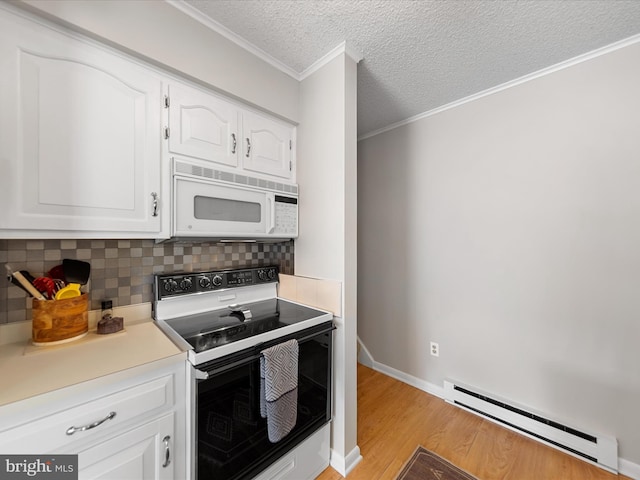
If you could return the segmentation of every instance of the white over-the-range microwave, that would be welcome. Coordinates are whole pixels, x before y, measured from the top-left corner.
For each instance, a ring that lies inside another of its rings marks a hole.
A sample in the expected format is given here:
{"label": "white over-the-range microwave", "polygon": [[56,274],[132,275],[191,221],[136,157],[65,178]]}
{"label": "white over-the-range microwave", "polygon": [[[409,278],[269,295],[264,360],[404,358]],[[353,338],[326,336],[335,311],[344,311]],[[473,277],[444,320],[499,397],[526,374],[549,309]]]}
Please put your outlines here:
{"label": "white over-the-range microwave", "polygon": [[282,240],[296,238],[298,234],[298,185],[278,182],[255,177],[206,167],[175,158],[172,163],[173,174],[172,197],[173,206],[172,235],[173,239],[200,237],[219,241],[250,240]]}

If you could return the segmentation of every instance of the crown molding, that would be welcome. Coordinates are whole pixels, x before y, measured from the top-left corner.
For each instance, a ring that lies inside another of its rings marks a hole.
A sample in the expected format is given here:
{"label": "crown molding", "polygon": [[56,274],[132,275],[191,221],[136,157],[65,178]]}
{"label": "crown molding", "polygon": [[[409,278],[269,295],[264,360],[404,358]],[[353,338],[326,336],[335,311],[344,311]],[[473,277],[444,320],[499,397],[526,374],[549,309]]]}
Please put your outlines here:
{"label": "crown molding", "polygon": [[358,137],[358,141],[364,140],[397,128],[423,119],[476,100],[502,91],[570,67],[640,42],[640,34],[638,34],[606,46],[578,56],[532,73],[452,102],[436,108],[416,115],[381,128],[364,134]]}
{"label": "crown molding", "polygon": [[258,47],[246,40],[218,22],[205,15],[201,12],[183,0],[165,0],[165,2],[212,30],[226,38],[282,72],[299,81],[300,79],[300,73],[296,71]]}
{"label": "crown molding", "polygon": [[323,67],[341,54],[345,54],[357,63],[359,63],[363,58],[363,54],[353,47],[348,46],[347,42],[345,40],[307,68],[300,74],[299,78],[300,82]]}
{"label": "crown molding", "polygon": [[338,56],[343,53],[350,57],[358,64],[363,58],[363,54],[355,48],[347,45],[346,41],[337,46],[302,72],[298,72],[232,31],[223,25],[207,16],[197,9],[183,0],[165,0],[165,2],[212,30],[284,73],[298,81],[302,81],[308,76],[312,74]]}

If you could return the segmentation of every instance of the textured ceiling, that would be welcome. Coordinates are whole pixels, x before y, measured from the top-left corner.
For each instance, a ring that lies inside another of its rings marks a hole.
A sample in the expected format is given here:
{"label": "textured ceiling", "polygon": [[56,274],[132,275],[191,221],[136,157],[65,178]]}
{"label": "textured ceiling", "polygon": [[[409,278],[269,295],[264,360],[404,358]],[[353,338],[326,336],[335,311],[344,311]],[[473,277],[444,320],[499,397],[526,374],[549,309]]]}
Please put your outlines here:
{"label": "textured ceiling", "polygon": [[184,0],[188,4],[300,74],[342,42],[364,54],[358,68],[358,133],[362,135],[561,62],[640,33],[640,0],[287,0]]}

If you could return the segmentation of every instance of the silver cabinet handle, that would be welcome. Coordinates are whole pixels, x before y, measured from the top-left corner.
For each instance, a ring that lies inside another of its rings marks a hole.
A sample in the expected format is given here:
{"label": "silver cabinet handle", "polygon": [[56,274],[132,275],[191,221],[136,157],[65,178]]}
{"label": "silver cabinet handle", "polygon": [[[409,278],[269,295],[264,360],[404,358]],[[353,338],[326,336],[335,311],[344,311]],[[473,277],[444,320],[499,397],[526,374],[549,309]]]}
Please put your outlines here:
{"label": "silver cabinet handle", "polygon": [[236,137],[235,133],[233,133],[231,134],[232,140],[232,152],[230,153],[235,154],[236,152],[237,143],[236,141]]}
{"label": "silver cabinet handle", "polygon": [[246,137],[247,147],[246,157],[249,158],[251,149],[251,145],[250,140],[251,139],[247,138]]}
{"label": "silver cabinet handle", "polygon": [[171,462],[170,456],[171,456],[169,443],[171,437],[168,435],[163,438],[163,442],[165,447],[165,459],[163,464],[162,465],[163,469],[169,466]]}
{"label": "silver cabinet handle", "polygon": [[152,216],[157,218],[158,214],[158,195],[156,192],[152,192],[151,195],[153,199],[152,206]]}
{"label": "silver cabinet handle", "polygon": [[108,420],[112,419],[116,416],[116,412],[110,412],[106,417],[102,419],[85,426],[79,427],[72,426],[67,429],[66,432],[67,435],[73,435],[75,432],[88,430],[99,426]]}

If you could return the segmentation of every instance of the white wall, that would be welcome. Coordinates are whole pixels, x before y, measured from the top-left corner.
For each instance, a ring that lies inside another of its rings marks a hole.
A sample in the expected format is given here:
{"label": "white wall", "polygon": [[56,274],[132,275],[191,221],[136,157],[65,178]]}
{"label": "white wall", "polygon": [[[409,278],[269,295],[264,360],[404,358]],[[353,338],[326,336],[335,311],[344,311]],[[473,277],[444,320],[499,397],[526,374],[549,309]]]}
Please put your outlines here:
{"label": "white wall", "polygon": [[[441,387],[445,378],[455,379],[531,407],[581,427],[618,437],[621,457],[640,464],[640,416],[637,411],[640,397],[640,116],[640,44],[635,44],[359,142],[358,334],[375,361]],[[429,341],[440,342],[440,358],[428,355]]]}
{"label": "white wall", "polygon": [[295,270],[297,275],[340,280],[344,279],[345,191],[345,150],[346,146],[345,127],[345,56],[341,55],[300,83],[300,105],[302,124],[298,130],[299,149],[297,153],[299,162],[297,177],[300,185],[299,208],[300,219],[299,238],[296,242]]}
{"label": "white wall", "polygon": [[228,95],[249,103],[294,122],[298,122],[298,81],[280,71],[164,1],[132,0],[121,1],[101,0],[82,1],[72,0],[19,0],[17,4],[102,40],[107,41],[161,66],[172,70]]}
{"label": "white wall", "polygon": [[357,173],[356,132],[356,62],[342,54],[302,81],[300,88],[300,112],[301,122],[298,132],[298,167],[297,176],[300,187],[299,207],[300,211],[299,237],[296,241],[295,264],[296,275],[342,281],[342,317],[335,319],[337,327],[334,337],[334,415],[332,423],[332,466],[344,476],[360,459],[357,443],[356,349],[357,341],[356,269],[357,265],[356,177]]}

